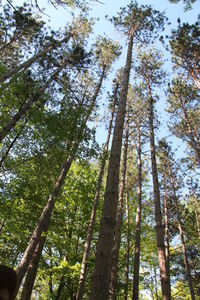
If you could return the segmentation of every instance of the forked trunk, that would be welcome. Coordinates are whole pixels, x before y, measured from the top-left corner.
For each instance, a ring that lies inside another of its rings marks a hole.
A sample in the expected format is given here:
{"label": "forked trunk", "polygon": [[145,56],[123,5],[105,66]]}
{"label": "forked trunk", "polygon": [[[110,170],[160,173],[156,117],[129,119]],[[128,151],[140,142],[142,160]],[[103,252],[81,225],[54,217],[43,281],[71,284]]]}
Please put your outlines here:
{"label": "forked trunk", "polygon": [[116,122],[114,130],[110,156],[108,170],[105,195],[104,196],[104,201],[102,215],[99,232],[99,238],[97,248],[93,278],[92,283],[90,299],[93,300],[106,300],[109,296],[109,292],[111,268],[111,264],[112,252],[114,244],[114,238],[116,222],[116,215],[118,200],[118,195],[119,175],[121,151],[122,139],[125,115],[129,78],[131,64],[133,41],[133,36],[131,36],[129,41],[126,65],[123,74],[123,80],[121,86],[119,105],[116,118]]}
{"label": "forked trunk", "polygon": [[155,212],[156,232],[157,244],[158,254],[158,258],[160,273],[161,283],[162,295],[162,299],[165,300],[170,300],[171,298],[171,294],[170,281],[168,277],[167,270],[167,264],[166,259],[164,239],[164,235],[162,221],[161,206],[160,197],[159,184],[158,179],[157,166],[155,150],[154,125],[153,124],[154,117],[153,110],[153,100],[150,86],[148,76],[147,78],[147,82],[149,97],[149,117],[150,139],[150,146],[151,156],[152,174],[153,182],[154,198]]}
{"label": "forked trunk", "polygon": [[84,288],[86,277],[87,265],[87,261],[89,257],[90,252],[90,248],[92,239],[94,226],[96,218],[96,213],[99,201],[100,192],[103,178],[106,161],[106,159],[105,155],[108,150],[109,142],[112,129],[112,125],[114,116],[116,103],[117,99],[118,84],[116,84],[112,109],[111,116],[109,124],[107,137],[106,142],[104,146],[103,154],[104,156],[101,165],[99,173],[98,181],[95,195],[94,202],[89,223],[87,236],[86,239],[84,246],[84,250],[81,267],[81,272],[78,285],[76,297],[76,300],[80,300],[83,298]]}
{"label": "forked trunk", "polygon": [[140,124],[139,119],[138,117],[137,124],[137,159],[138,163],[137,167],[138,171],[137,194],[137,207],[136,222],[135,243],[134,264],[134,268],[133,289],[133,295],[132,299],[134,300],[138,300],[139,296],[139,277],[140,257],[140,246],[141,226],[141,219],[142,199],[142,172],[141,151],[141,143],[140,128]]}

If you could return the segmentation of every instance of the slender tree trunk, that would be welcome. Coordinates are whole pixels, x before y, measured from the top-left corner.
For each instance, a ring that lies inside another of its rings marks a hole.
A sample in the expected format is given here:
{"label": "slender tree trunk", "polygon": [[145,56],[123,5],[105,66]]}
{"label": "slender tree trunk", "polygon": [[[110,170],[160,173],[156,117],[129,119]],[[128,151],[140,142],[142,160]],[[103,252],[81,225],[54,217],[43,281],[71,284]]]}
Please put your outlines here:
{"label": "slender tree trunk", "polygon": [[169,216],[168,209],[167,197],[166,190],[166,181],[165,174],[163,174],[163,182],[164,200],[164,205],[165,223],[165,250],[166,256],[167,270],[169,281],[170,279],[170,261],[169,244],[170,239],[169,236],[169,219],[168,214]]}
{"label": "slender tree trunk", "polygon": [[10,144],[7,149],[5,153],[2,154],[2,157],[0,161],[0,167],[1,167],[3,163],[6,159],[7,158],[10,151],[13,147],[15,143],[18,139],[24,128],[25,127],[28,120],[26,119],[23,125],[19,131],[16,135],[15,137]]}
{"label": "slender tree trunk", "polygon": [[128,89],[129,77],[131,65],[132,52],[133,42],[133,36],[131,36],[129,41],[127,57],[126,64],[123,74],[123,80],[120,93],[120,98],[118,110],[116,118],[116,122],[114,130],[108,169],[108,172],[106,186],[106,191],[104,196],[104,200],[102,216],[99,232],[99,238],[97,248],[94,271],[94,274],[92,282],[91,294],[90,299],[95,300],[104,300],[108,299],[109,295],[110,278],[111,270],[111,263],[112,251],[114,244],[114,239],[116,220],[116,215],[118,199],[118,192],[119,176],[120,162],[122,139],[126,106],[126,102]]}
{"label": "slender tree trunk", "polygon": [[29,266],[27,270],[27,273],[23,287],[22,294],[20,299],[23,300],[29,300],[31,297],[32,291],[38,268],[42,250],[45,242],[46,238],[44,235],[43,237],[41,237],[39,242],[32,256]]}
{"label": "slender tree trunk", "polygon": [[67,37],[60,41],[55,42],[46,46],[43,50],[40,51],[35,55],[26,61],[17,66],[10,70],[6,73],[1,76],[0,77],[0,83],[4,82],[5,81],[15,75],[22,70],[26,70],[27,69],[40,58],[44,56],[48,53],[49,53],[54,49],[55,49],[59,46],[64,43],[68,43],[69,39],[70,39],[71,35],[68,35]]}
{"label": "slender tree trunk", "polygon": [[127,237],[126,246],[126,254],[125,259],[126,263],[125,272],[125,279],[124,296],[124,300],[127,300],[128,298],[128,291],[129,273],[129,255],[130,245],[130,241],[129,234],[130,236],[129,223],[129,193],[127,189],[126,194],[126,239]]}
{"label": "slender tree trunk", "polygon": [[52,278],[52,274],[51,272],[49,278],[50,276],[49,280],[49,284],[48,282],[49,287],[49,291],[52,296],[53,292],[53,285]]}
{"label": "slender tree trunk", "polygon": [[67,64],[66,61],[63,65],[59,66],[55,72],[51,76],[43,86],[38,93],[37,93],[31,98],[23,104],[22,105],[19,109],[17,113],[11,118],[5,126],[1,129],[0,134],[0,144],[6,136],[7,136],[11,129],[13,129],[16,125],[19,120],[23,117],[33,104],[34,103],[38,101],[41,97],[41,96],[49,86],[56,78],[61,71],[65,66]]}
{"label": "slender tree trunk", "polygon": [[182,246],[182,251],[183,251],[185,267],[190,291],[191,299],[194,300],[195,300],[195,295],[193,287],[191,272],[189,264],[188,259],[185,242],[183,229],[182,226],[181,219],[179,211],[178,202],[176,195],[176,193],[174,179],[171,168],[169,158],[168,159],[168,166],[170,177],[171,184],[173,193],[173,198],[176,210],[176,214],[179,232]]}
{"label": "slender tree trunk", "polygon": [[96,217],[97,206],[98,206],[101,187],[103,178],[106,160],[105,154],[107,153],[112,129],[112,125],[114,116],[116,103],[117,99],[117,93],[119,84],[117,82],[114,93],[114,97],[112,109],[111,116],[109,124],[107,137],[106,142],[104,146],[103,154],[104,156],[101,165],[99,173],[97,186],[92,210],[89,224],[88,229],[88,231],[84,246],[84,250],[83,255],[81,267],[81,272],[78,285],[76,296],[76,300],[82,300],[83,296],[84,288],[86,277],[87,265],[87,261],[89,257],[90,252],[90,248],[92,239],[94,226]]}
{"label": "slender tree trunk", "polygon": [[134,300],[138,300],[139,296],[139,277],[140,257],[140,246],[141,226],[141,219],[142,199],[142,172],[141,151],[141,143],[140,124],[139,119],[138,117],[137,124],[137,157],[138,163],[137,167],[138,171],[137,194],[137,209],[136,222],[135,243],[134,265],[134,269],[133,290],[133,295],[132,299]]}
{"label": "slender tree trunk", "polygon": [[158,253],[158,259],[160,271],[161,284],[162,294],[163,300],[170,300],[171,298],[170,280],[169,280],[167,272],[167,267],[165,251],[164,236],[162,221],[161,208],[160,195],[158,178],[157,167],[156,157],[155,150],[154,125],[153,124],[154,119],[153,106],[153,100],[151,92],[151,90],[149,82],[149,78],[147,76],[147,84],[149,96],[149,117],[150,139],[151,160],[152,170],[153,185],[154,193],[155,216],[156,228],[157,245]]}
{"label": "slender tree trunk", "polygon": [[84,118],[82,125],[80,129],[80,135],[78,140],[74,143],[74,147],[71,153],[63,164],[59,177],[58,177],[53,190],[48,199],[47,203],[42,212],[35,229],[31,237],[28,245],[20,262],[16,271],[17,272],[18,280],[17,284],[16,293],[17,293],[27,269],[33,253],[36,247],[39,242],[42,233],[46,234],[48,230],[53,209],[55,204],[56,198],[62,187],[66,176],[74,159],[80,143],[82,141],[83,135],[84,130],[89,117],[93,109],[102,84],[103,79],[105,74],[105,67],[103,67],[102,73],[91,101],[90,106],[87,113]]}
{"label": "slender tree trunk", "polygon": [[118,271],[119,249],[120,251],[121,233],[122,222],[123,212],[123,203],[124,195],[125,183],[127,164],[128,141],[129,133],[129,115],[128,110],[127,108],[126,129],[124,145],[124,148],[121,177],[120,187],[119,200],[118,210],[117,214],[117,218],[115,234],[115,239],[112,257],[112,263],[111,276],[110,289],[109,293],[110,293],[109,299],[111,300],[115,300],[116,298],[117,287]]}

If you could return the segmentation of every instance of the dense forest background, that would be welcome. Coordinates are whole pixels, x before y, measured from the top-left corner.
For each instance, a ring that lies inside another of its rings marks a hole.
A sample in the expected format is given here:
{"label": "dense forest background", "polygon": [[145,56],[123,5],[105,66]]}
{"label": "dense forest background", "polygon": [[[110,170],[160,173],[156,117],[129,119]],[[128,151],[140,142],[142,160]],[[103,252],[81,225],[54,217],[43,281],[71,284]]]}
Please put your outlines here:
{"label": "dense forest background", "polygon": [[[105,10],[106,19],[110,27],[101,27],[102,20],[98,21],[98,7],[103,7],[107,1],[89,0],[49,0],[45,11],[42,1],[33,0],[19,1],[6,0],[0,2],[0,208],[0,263],[16,268],[18,279],[16,299],[67,299],[74,300],[89,299],[93,300],[140,299],[188,300],[200,299],[200,96],[200,20],[198,16],[194,21],[194,9],[198,8],[199,0],[168,0],[168,5],[181,10],[176,24],[167,14],[167,9],[158,10],[144,1],[126,1],[114,16]],[[53,25],[54,12],[59,15],[59,11],[67,17],[61,21],[63,27]],[[190,13],[193,18],[186,20]],[[99,31],[107,33],[99,35]]]}

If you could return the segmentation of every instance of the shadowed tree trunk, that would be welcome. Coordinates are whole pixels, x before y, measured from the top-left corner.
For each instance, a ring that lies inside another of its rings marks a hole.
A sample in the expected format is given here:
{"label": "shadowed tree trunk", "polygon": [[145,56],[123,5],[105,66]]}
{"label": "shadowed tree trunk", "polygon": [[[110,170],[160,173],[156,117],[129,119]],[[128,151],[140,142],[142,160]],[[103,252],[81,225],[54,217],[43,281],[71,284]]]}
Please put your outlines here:
{"label": "shadowed tree trunk", "polygon": [[46,234],[48,230],[52,213],[56,200],[57,196],[61,189],[63,185],[66,176],[74,159],[80,143],[82,141],[83,135],[84,130],[89,117],[93,109],[98,95],[100,90],[105,73],[106,66],[104,66],[98,83],[94,94],[91,100],[90,106],[87,113],[84,118],[82,125],[80,129],[80,134],[78,140],[74,144],[74,146],[71,155],[70,154],[64,163],[63,163],[59,177],[58,177],[53,190],[48,199],[47,203],[42,212],[34,231],[31,237],[28,245],[25,251],[16,271],[17,272],[18,280],[17,284],[16,293],[17,293],[26,272],[33,254],[42,234],[42,233]]}
{"label": "shadowed tree trunk", "polygon": [[138,163],[137,167],[138,171],[137,194],[137,207],[136,222],[135,243],[134,265],[134,269],[133,288],[133,294],[132,299],[134,300],[138,300],[139,296],[139,277],[140,257],[140,246],[141,226],[141,219],[142,199],[142,172],[141,151],[141,142],[140,123],[139,118],[138,116],[136,125],[137,127],[137,159]]}
{"label": "shadowed tree trunk", "polygon": [[104,300],[108,299],[109,295],[112,250],[114,245],[114,239],[116,220],[116,215],[118,200],[119,171],[120,167],[121,148],[125,114],[130,70],[131,64],[133,41],[133,36],[131,35],[129,42],[125,69],[123,72],[123,80],[121,86],[119,105],[116,118],[116,122],[114,130],[110,156],[108,170],[105,195],[104,196],[104,200],[101,223],[100,222],[99,236],[96,255],[95,264],[90,297],[91,300]]}
{"label": "shadowed tree trunk", "polygon": [[83,297],[84,288],[86,277],[87,265],[87,261],[89,257],[92,238],[93,232],[96,216],[97,206],[98,206],[101,187],[103,178],[106,161],[106,153],[107,153],[111,134],[113,121],[115,110],[116,103],[117,99],[117,94],[119,86],[119,85],[120,84],[116,83],[114,94],[114,100],[113,100],[111,116],[108,128],[108,132],[106,142],[104,146],[103,153],[103,158],[101,164],[96,191],[92,211],[88,228],[88,231],[86,239],[84,246],[84,251],[82,261],[81,270],[76,297],[76,300],[81,300]]}
{"label": "shadowed tree trunk", "polygon": [[167,270],[166,256],[165,252],[164,235],[162,223],[161,205],[160,198],[159,184],[158,179],[157,166],[155,148],[154,128],[153,121],[154,121],[153,104],[154,101],[152,96],[151,91],[148,74],[146,78],[147,83],[149,100],[149,117],[150,139],[151,162],[152,170],[153,185],[154,195],[155,214],[156,230],[157,245],[158,253],[158,259],[160,271],[162,294],[163,300],[171,300],[171,294],[170,281],[168,277]]}
{"label": "shadowed tree trunk", "polygon": [[129,113],[127,108],[126,127],[125,137],[124,144],[124,149],[122,165],[120,188],[118,209],[115,234],[115,239],[112,257],[112,265],[111,276],[110,289],[109,294],[110,292],[109,299],[111,300],[115,300],[116,298],[117,287],[118,271],[119,249],[120,251],[121,233],[122,222],[123,212],[123,203],[124,195],[125,183],[127,164],[128,141],[129,135]]}

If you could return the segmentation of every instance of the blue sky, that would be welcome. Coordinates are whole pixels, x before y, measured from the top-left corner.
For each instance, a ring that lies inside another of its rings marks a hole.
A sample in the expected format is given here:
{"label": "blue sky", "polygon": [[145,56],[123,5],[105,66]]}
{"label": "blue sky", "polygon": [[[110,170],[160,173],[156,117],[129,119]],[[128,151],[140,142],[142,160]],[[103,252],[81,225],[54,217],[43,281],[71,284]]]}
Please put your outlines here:
{"label": "blue sky", "polygon": [[[126,56],[125,41],[123,37],[115,30],[112,24],[105,19],[105,15],[112,16],[116,15],[120,8],[127,5],[130,1],[128,0],[100,0],[104,4],[97,3],[94,1],[90,1],[90,17],[99,18],[94,27],[94,34],[92,39],[95,39],[95,36],[105,34],[115,40],[118,40],[123,46],[122,54],[120,58],[113,68],[113,72],[104,84],[104,90],[106,91],[111,89],[112,80],[114,76],[116,69],[124,65]],[[187,22],[191,23],[195,22],[200,11],[199,0],[194,4],[192,10],[185,12],[184,9],[183,3],[176,4],[172,4],[167,0],[138,0],[139,5],[143,4],[152,5],[156,9],[160,11],[165,11],[165,13],[171,23],[171,25],[166,28],[166,34],[170,34],[171,28],[175,28],[177,25],[177,19],[180,18],[182,22]],[[44,14],[43,16],[46,21],[49,20],[49,24],[52,28],[57,29],[62,28],[71,18],[71,12],[69,8],[60,7],[56,9],[45,0],[38,0],[39,8],[45,8],[45,12],[49,17]],[[167,136],[168,131],[166,123],[167,119],[167,115],[163,112],[166,105],[166,97],[162,91],[160,93],[160,100],[157,105],[157,109],[162,116],[162,125],[159,136]],[[105,141],[106,135],[104,126],[102,125],[97,130],[97,138],[100,144]],[[182,142],[173,138],[174,146],[175,147],[182,144]],[[11,2],[15,5],[20,5],[24,1],[18,0],[14,0]],[[171,69],[170,62],[166,64],[166,69]],[[105,103],[104,93],[101,98]],[[183,149],[182,145],[180,151],[183,152]],[[166,58],[170,56],[167,54]]]}

